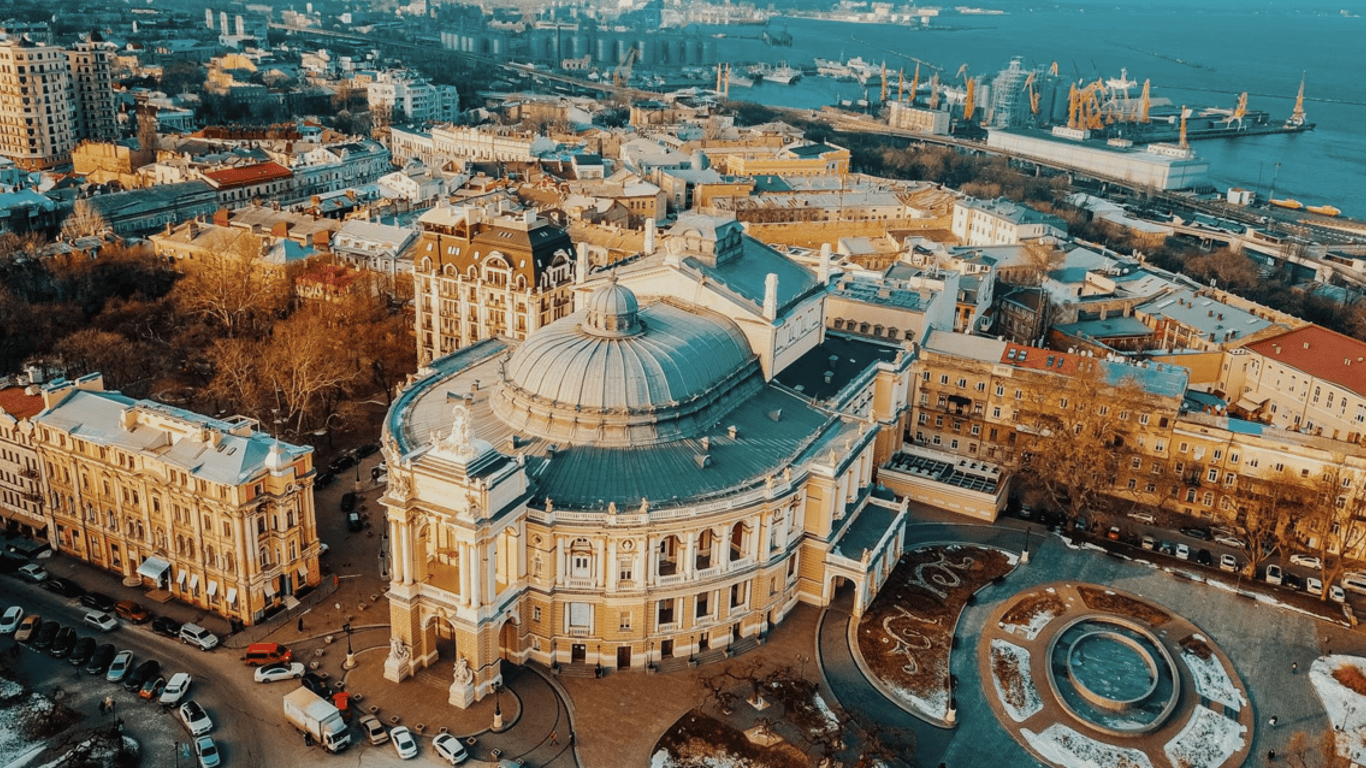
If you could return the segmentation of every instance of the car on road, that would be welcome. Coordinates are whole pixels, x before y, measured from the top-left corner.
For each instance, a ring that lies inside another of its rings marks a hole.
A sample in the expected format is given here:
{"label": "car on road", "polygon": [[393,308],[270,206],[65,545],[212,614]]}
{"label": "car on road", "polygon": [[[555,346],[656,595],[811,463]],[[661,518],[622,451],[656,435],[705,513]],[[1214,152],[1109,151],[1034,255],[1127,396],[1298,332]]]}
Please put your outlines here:
{"label": "car on road", "polygon": [[180,672],[173,675],[167,683],[159,699],[159,703],[164,706],[173,706],[180,703],[187,693],[192,683],[192,678],[190,674],[185,672]]}
{"label": "car on road", "polygon": [[36,614],[30,614],[21,621],[15,631],[15,639],[17,643],[31,643],[34,638],[40,629],[43,621],[40,615]]}
{"label": "car on road", "polygon": [[315,489],[324,488],[328,487],[335,480],[335,474],[329,471],[319,472],[315,479],[314,485]]}
{"label": "car on road", "polygon": [[160,670],[160,664],[155,660],[149,659],[144,661],[126,675],[123,684],[125,690],[131,692],[139,690],[148,679],[157,676]]}
{"label": "car on road", "polygon": [[76,632],[74,628],[62,626],[58,631],[49,650],[50,655],[56,658],[66,658],[71,652],[75,645],[77,638]]}
{"label": "car on road", "polygon": [[96,611],[109,612],[113,611],[117,601],[107,595],[97,592],[87,592],[80,597],[79,603],[82,605]]}
{"label": "car on road", "polygon": [[212,730],[213,724],[206,712],[196,701],[190,700],[181,705],[178,711],[179,717],[191,736],[199,736],[207,733]]}
{"label": "car on road", "polygon": [[175,638],[179,637],[182,624],[172,618],[164,616],[159,616],[152,621],[152,628],[154,632],[168,637]]}
{"label": "car on road", "polygon": [[1336,584],[1334,584],[1329,586],[1329,596],[1331,600],[1340,603],[1344,603],[1346,599],[1345,593],[1342,587]]}
{"label": "car on road", "polygon": [[1229,526],[1216,524],[1210,526],[1210,532],[1217,536],[1227,536],[1232,537],[1237,536],[1239,532],[1235,529]]}
{"label": "car on road", "polygon": [[253,676],[255,681],[259,683],[270,683],[282,680],[303,678],[305,670],[304,664],[295,662],[293,663],[280,663],[259,667],[255,671]]}
{"label": "car on road", "polygon": [[19,606],[10,606],[0,618],[0,635],[5,635],[12,634],[16,631],[24,616],[24,610]]}
{"label": "car on road", "polygon": [[41,650],[45,650],[51,647],[61,626],[55,621],[44,621],[37,634],[33,639],[31,643],[33,647]]}
{"label": "car on road", "polygon": [[352,511],[347,513],[347,527],[350,532],[360,532],[363,528],[363,523],[358,512]]}
{"label": "car on road", "polygon": [[1151,512],[1143,511],[1135,511],[1128,514],[1129,518],[1138,522],[1149,525],[1152,525],[1156,523],[1155,517]]}
{"label": "car on road", "polygon": [[48,579],[48,573],[43,569],[41,565],[34,563],[29,563],[19,568],[16,574],[21,578],[34,583],[40,583]]}
{"label": "car on road", "polygon": [[1283,583],[1283,572],[1281,566],[1274,564],[1268,564],[1265,569],[1264,580],[1269,584],[1279,585]]}
{"label": "car on road", "polygon": [[111,644],[105,643],[97,646],[93,652],[89,661],[84,665],[83,669],[87,674],[96,675],[102,674],[107,670],[116,654],[116,648]]}
{"label": "car on road", "polygon": [[1308,577],[1306,580],[1306,586],[1305,591],[1309,594],[1318,597],[1323,595],[1323,583],[1320,579],[1313,577]]}
{"label": "car on road", "polygon": [[180,642],[192,645],[203,651],[208,651],[218,646],[220,641],[215,634],[193,623],[182,624],[179,635]]}
{"label": "car on road", "polygon": [[220,765],[221,757],[217,747],[213,739],[208,736],[199,737],[195,742],[195,751],[200,768],[215,768]]}
{"label": "car on road", "polygon": [[67,598],[77,598],[85,594],[85,590],[76,582],[70,579],[53,576],[44,581],[40,586],[49,591]]}
{"label": "car on road", "polygon": [[418,745],[410,730],[404,726],[397,726],[390,731],[390,736],[398,757],[402,759],[410,759],[416,757],[418,753]]}
{"label": "car on road", "polygon": [[141,624],[151,620],[151,614],[136,602],[129,600],[119,601],[115,606],[115,614],[119,617],[136,624]]}
{"label": "car on road", "polygon": [[362,717],[359,722],[362,731],[372,745],[380,745],[389,741],[390,737],[388,731],[375,715],[371,714],[367,714]]}
{"label": "car on road", "polygon": [[374,443],[365,443],[355,449],[356,456],[360,458],[366,458],[374,454],[379,450],[379,446]]}
{"label": "car on road", "polygon": [[90,660],[97,646],[96,640],[92,637],[82,637],[77,640],[68,656],[68,662],[72,665],[79,668],[85,666]]}
{"label": "car on road", "polygon": [[150,701],[159,699],[163,692],[166,686],[166,679],[162,676],[158,675],[147,679],[141,687],[138,694],[141,699]]}
{"label": "car on road", "polygon": [[1112,526],[1107,533],[1107,539],[1117,541],[1120,539],[1120,529],[1116,526]]}
{"label": "car on road", "polygon": [[1214,541],[1219,544],[1230,547],[1242,549],[1246,547],[1246,543],[1241,539],[1231,535],[1223,534],[1219,534],[1215,536]]}
{"label": "car on road", "polygon": [[1305,586],[1304,579],[1297,575],[1292,573],[1286,572],[1283,577],[1283,586],[1293,590],[1303,590]]}
{"label": "car on road", "polygon": [[1313,569],[1321,569],[1323,564],[1321,558],[1311,555],[1298,553],[1290,555],[1289,560],[1291,564]]}
{"label": "car on road", "polygon": [[450,733],[443,733],[437,735],[433,740],[433,748],[436,754],[453,766],[465,762],[468,758],[468,754],[459,739]]}
{"label": "car on road", "polygon": [[1191,549],[1184,543],[1176,543],[1175,556],[1180,559],[1185,560],[1190,560]]}
{"label": "car on road", "polygon": [[1205,566],[1212,566],[1214,562],[1213,556],[1209,549],[1202,548],[1195,552],[1194,560],[1197,564]]}
{"label": "car on road", "polygon": [[1202,528],[1192,526],[1180,527],[1180,532],[1184,535],[1191,538],[1204,541],[1210,539],[1210,532]]}
{"label": "car on road", "polygon": [[1220,556],[1220,561],[1219,566],[1221,570],[1232,572],[1236,572],[1239,567],[1237,558],[1233,555],[1229,554],[1224,554]]}
{"label": "car on road", "polygon": [[1156,547],[1156,541],[1153,536],[1146,535],[1141,538],[1141,547],[1146,550],[1154,550]]}
{"label": "car on road", "polygon": [[134,658],[132,651],[125,650],[117,653],[113,658],[108,666],[105,680],[112,683],[121,683],[127,677]]}
{"label": "car on road", "polygon": [[86,625],[104,632],[112,631],[118,628],[118,622],[114,617],[107,613],[96,611],[86,613],[83,620]]}
{"label": "car on road", "polygon": [[347,492],[343,494],[340,503],[340,508],[343,513],[348,513],[352,511],[356,508],[357,500],[357,495],[353,492]]}

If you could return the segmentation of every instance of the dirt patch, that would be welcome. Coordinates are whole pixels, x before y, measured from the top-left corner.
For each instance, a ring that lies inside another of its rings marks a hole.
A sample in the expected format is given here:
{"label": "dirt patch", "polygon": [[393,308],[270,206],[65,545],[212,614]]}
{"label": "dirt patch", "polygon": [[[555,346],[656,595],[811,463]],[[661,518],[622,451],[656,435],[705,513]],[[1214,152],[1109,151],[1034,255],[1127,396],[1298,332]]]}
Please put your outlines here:
{"label": "dirt patch", "polygon": [[1353,664],[1343,664],[1333,671],[1332,675],[1334,679],[1345,687],[1360,695],[1366,695],[1366,676],[1360,668]]}
{"label": "dirt patch", "polygon": [[1003,649],[992,647],[991,658],[993,674],[999,683],[1006,703],[1017,710],[1023,710],[1029,703],[1024,678],[1019,666],[1019,659],[1014,655],[1007,652]]}
{"label": "dirt patch", "polygon": [[858,631],[859,650],[872,672],[910,701],[906,702],[932,717],[943,718],[948,702],[949,677],[948,662],[958,616],[976,590],[1012,570],[1010,559],[1001,551],[972,547],[950,546],[918,550],[905,555],[860,621]]}
{"label": "dirt patch", "polygon": [[1203,638],[1196,635],[1190,635],[1181,639],[1178,643],[1183,650],[1203,660],[1208,660],[1213,657],[1213,652],[1211,648]]}
{"label": "dirt patch", "polygon": [[694,708],[678,720],[658,741],[654,751],[665,750],[670,756],[669,768],[708,768],[725,762],[738,768],[807,768],[807,758],[797,749],[786,743],[766,747],[750,742],[743,732]]}
{"label": "dirt patch", "polygon": [[1025,596],[1013,605],[1001,618],[1000,622],[1007,625],[1028,626],[1032,624],[1036,617],[1046,614],[1056,616],[1063,614],[1066,610],[1066,606],[1062,599],[1054,592],[1040,591]]}
{"label": "dirt patch", "polygon": [[1077,589],[1087,606],[1094,610],[1117,614],[1141,621],[1155,627],[1163,625],[1171,619],[1170,614],[1147,603],[1124,595],[1093,587],[1079,586]]}

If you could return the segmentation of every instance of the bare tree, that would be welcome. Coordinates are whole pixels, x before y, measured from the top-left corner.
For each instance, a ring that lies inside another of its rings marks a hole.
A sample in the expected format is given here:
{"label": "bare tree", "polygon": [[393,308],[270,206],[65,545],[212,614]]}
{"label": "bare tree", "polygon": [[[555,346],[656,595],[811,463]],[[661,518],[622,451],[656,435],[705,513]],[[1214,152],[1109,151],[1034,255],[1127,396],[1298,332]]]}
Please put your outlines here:
{"label": "bare tree", "polygon": [[61,233],[64,238],[71,239],[99,235],[110,230],[108,222],[98,209],[88,198],[79,198],[74,204],[72,213],[67,216],[62,225]]}
{"label": "bare tree", "polygon": [[1250,569],[1254,572],[1259,564],[1274,554],[1287,550],[1293,535],[1295,519],[1305,506],[1305,490],[1298,478],[1285,471],[1279,471],[1260,477],[1245,477],[1239,484],[1239,504],[1238,522],[1247,534],[1243,549],[1247,557]]}
{"label": "bare tree", "polygon": [[1348,768],[1353,764],[1351,760],[1339,753],[1338,742],[1343,736],[1331,729],[1326,729],[1314,735],[1299,730],[1293,734],[1282,752],[1286,765],[1292,768]]}
{"label": "bare tree", "polygon": [[[1346,455],[1334,454],[1334,460],[1320,476],[1306,486],[1307,502],[1297,530],[1312,537],[1314,548],[1321,561],[1320,575],[1324,584],[1333,584],[1346,569],[1348,561],[1357,559],[1354,555],[1366,541],[1366,485],[1346,465]],[[1320,593],[1320,600],[1327,598],[1327,589]]]}
{"label": "bare tree", "polygon": [[186,267],[186,275],[175,288],[173,295],[180,310],[216,323],[230,336],[267,330],[271,320],[283,310],[289,295],[289,285],[284,276],[275,271],[265,269],[260,260],[262,241],[260,237],[239,230],[222,228],[213,235],[212,252]]}

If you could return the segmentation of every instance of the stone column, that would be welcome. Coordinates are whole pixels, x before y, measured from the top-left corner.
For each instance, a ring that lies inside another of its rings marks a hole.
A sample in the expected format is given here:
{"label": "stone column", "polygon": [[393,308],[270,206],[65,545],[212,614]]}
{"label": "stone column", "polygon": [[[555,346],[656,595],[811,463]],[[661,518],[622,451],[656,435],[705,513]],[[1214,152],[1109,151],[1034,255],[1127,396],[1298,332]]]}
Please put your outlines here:
{"label": "stone column", "polygon": [[565,548],[565,540],[561,537],[557,537],[556,542],[556,559],[555,582],[557,586],[563,586],[565,582],[566,567]]}
{"label": "stone column", "polygon": [[683,564],[682,573],[690,578],[695,573],[696,557],[697,537],[697,533],[689,533],[685,538],[685,546],[682,556]]}

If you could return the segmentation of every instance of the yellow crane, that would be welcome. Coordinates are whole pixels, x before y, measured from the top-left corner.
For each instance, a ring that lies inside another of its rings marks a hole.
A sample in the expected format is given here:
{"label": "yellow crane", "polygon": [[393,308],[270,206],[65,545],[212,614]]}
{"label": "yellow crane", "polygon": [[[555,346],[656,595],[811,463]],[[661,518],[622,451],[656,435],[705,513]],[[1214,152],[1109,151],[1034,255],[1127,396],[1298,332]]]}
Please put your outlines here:
{"label": "yellow crane", "polygon": [[1227,121],[1228,125],[1236,121],[1240,130],[1243,125],[1243,119],[1247,113],[1248,92],[1242,92],[1236,106],[1233,112]]}
{"label": "yellow crane", "polygon": [[1303,71],[1296,102],[1291,117],[1287,120],[1286,125],[1292,127],[1296,127],[1304,125],[1306,120],[1306,113],[1304,107],[1304,93],[1305,79]]}
{"label": "yellow crane", "polygon": [[904,90],[904,67],[898,71],[897,103],[903,102]]}
{"label": "yellow crane", "polygon": [[1184,149],[1189,147],[1187,135],[1187,113],[1186,106],[1183,104],[1181,108],[1179,140],[1179,146]]}
{"label": "yellow crane", "polygon": [[1055,61],[1053,61],[1049,69],[1049,74],[1053,76],[1058,76],[1058,63]]}
{"label": "yellow crane", "polygon": [[880,101],[884,104],[887,100],[888,91],[887,72],[886,65],[884,61],[881,67],[881,86]]}
{"label": "yellow crane", "polygon": [[975,78],[969,78],[966,83],[965,91],[964,112],[964,120],[971,122],[973,119],[975,111]]}
{"label": "yellow crane", "polygon": [[939,74],[937,71],[932,74],[930,82],[930,88],[931,92],[927,104],[929,108],[933,110],[938,108],[940,95],[939,82]]}
{"label": "yellow crane", "polygon": [[920,64],[917,62],[914,74],[912,86],[910,90],[912,105],[915,102],[917,95],[920,72]]}
{"label": "yellow crane", "polygon": [[1138,117],[1138,121],[1142,123],[1147,123],[1151,120],[1149,114],[1151,105],[1150,92],[1150,79],[1145,79],[1140,102]]}
{"label": "yellow crane", "polygon": [[1033,115],[1037,116],[1040,111],[1040,95],[1034,87],[1035,76],[1035,72],[1030,72],[1025,81],[1025,89],[1028,94],[1030,106],[1030,110]]}
{"label": "yellow crane", "polygon": [[631,47],[623,58],[621,63],[615,70],[613,76],[613,83],[616,88],[622,88],[626,87],[630,80],[633,68],[638,52],[635,47]]}

